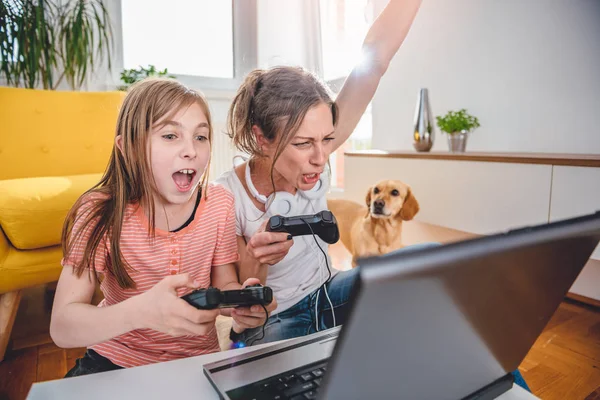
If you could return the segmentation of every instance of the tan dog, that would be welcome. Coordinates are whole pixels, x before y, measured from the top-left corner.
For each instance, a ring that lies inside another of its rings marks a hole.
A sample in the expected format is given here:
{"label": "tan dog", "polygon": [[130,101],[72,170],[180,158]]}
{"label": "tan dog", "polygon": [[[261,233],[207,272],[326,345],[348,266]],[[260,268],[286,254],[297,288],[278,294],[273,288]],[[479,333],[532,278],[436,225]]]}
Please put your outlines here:
{"label": "tan dog", "polygon": [[419,205],[409,186],[401,181],[389,180],[384,180],[369,188],[366,197],[366,207],[352,201],[333,199],[328,201],[328,206],[335,216],[337,221],[342,242],[353,256],[353,266],[357,265],[355,259],[366,256],[384,254],[403,247],[401,237],[403,221],[409,221],[419,212]]}

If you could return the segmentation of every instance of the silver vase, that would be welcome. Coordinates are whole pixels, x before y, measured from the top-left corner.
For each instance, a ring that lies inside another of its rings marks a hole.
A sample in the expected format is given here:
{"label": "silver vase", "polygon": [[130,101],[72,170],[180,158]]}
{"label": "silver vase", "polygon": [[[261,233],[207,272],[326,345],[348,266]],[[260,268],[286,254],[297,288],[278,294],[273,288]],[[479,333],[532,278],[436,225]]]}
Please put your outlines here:
{"label": "silver vase", "polygon": [[413,147],[420,152],[426,152],[431,150],[434,142],[435,131],[428,95],[428,89],[422,88],[419,92],[415,111],[413,136],[414,140]]}

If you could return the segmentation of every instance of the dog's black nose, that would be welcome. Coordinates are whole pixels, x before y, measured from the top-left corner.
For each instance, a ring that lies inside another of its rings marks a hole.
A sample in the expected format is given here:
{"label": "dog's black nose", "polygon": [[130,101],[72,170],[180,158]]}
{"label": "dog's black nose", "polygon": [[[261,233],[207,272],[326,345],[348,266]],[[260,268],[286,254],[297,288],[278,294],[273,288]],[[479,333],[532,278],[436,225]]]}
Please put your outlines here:
{"label": "dog's black nose", "polygon": [[374,207],[378,209],[379,209],[383,208],[385,204],[383,200],[375,200],[374,203]]}

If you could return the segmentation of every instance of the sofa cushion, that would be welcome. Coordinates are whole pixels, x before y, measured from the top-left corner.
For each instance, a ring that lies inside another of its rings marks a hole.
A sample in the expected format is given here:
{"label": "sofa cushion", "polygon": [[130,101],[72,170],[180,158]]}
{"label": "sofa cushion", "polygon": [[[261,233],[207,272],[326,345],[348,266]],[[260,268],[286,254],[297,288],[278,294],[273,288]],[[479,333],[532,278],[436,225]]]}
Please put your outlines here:
{"label": "sofa cushion", "polygon": [[42,90],[0,87],[0,176],[0,180],[50,176],[61,176],[100,173],[105,169],[115,141],[115,129],[119,110],[126,92],[91,92]]}
{"label": "sofa cushion", "polygon": [[21,250],[31,250],[60,244],[61,232],[66,215],[77,199],[87,190],[99,182],[102,174],[88,174],[59,177],[45,177],[4,180],[0,181],[0,226],[14,247]]}

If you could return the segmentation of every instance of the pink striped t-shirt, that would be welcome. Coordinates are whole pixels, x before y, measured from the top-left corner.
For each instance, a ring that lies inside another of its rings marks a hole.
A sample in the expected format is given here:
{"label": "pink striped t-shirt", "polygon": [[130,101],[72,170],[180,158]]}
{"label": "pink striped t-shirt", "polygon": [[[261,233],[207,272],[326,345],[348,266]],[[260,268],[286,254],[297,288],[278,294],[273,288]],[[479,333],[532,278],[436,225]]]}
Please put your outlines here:
{"label": "pink striped t-shirt", "polygon": [[[133,204],[127,207],[120,242],[122,254],[132,269],[127,271],[136,284],[136,289],[122,289],[106,267],[108,252],[107,246],[98,249],[95,260],[95,270],[103,275],[101,289],[105,297],[97,307],[110,306],[147,291],[167,276],[173,274],[188,273],[204,287],[210,286],[211,269],[238,261],[238,256],[235,229],[234,198],[223,186],[210,184],[207,191],[207,197],[203,195],[192,222],[180,231],[169,232],[158,229],[154,238],[148,236],[148,221],[141,207]],[[128,332],[105,342],[89,347],[121,367],[132,367],[204,354],[219,351],[216,328],[206,335],[173,337],[150,329],[141,329]],[[83,234],[74,246],[70,255],[61,262],[63,266],[74,266],[82,259],[87,235]],[[192,289],[181,288],[178,293],[181,297]],[[73,233],[79,228],[79,218],[75,222]]]}

